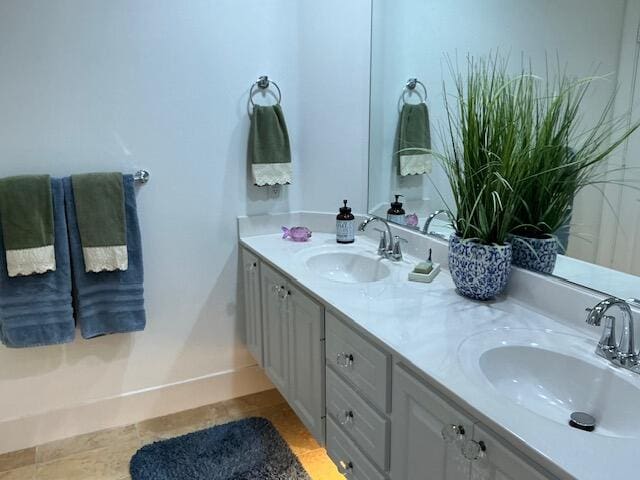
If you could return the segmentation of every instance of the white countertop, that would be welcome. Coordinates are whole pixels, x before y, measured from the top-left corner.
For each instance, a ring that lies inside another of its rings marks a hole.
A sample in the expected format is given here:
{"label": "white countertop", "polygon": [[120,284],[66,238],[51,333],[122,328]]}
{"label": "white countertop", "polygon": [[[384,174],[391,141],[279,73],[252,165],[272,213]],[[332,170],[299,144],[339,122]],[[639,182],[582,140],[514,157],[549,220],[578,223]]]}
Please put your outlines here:
{"label": "white countertop", "polygon": [[[492,389],[470,379],[462,366],[466,360],[461,347],[469,337],[494,329],[516,329],[527,328],[541,331],[564,333],[584,338],[584,348],[593,353],[600,332],[594,328],[593,338],[585,338],[585,333],[540,314],[509,298],[493,302],[476,302],[457,295],[448,271],[442,271],[432,284],[409,282],[406,276],[418,260],[408,256],[399,264],[393,264],[391,277],[383,281],[365,284],[347,284],[330,281],[309,270],[303,260],[312,249],[336,249],[335,235],[315,233],[309,243],[298,243],[282,240],[280,234],[241,237],[241,243],[275,266],[325,303],[350,319],[418,370],[477,419],[501,435],[509,442],[521,449],[524,445],[532,459],[559,477],[581,479],[636,478],[640,469],[640,458],[636,453],[640,445],[637,439],[610,437],[582,432],[552,421],[520,406]],[[358,236],[355,245],[339,246],[345,250],[363,248],[375,254],[377,245],[367,237]],[[617,373],[640,388],[640,376],[621,371]],[[593,354],[588,361],[610,368],[605,360]]]}

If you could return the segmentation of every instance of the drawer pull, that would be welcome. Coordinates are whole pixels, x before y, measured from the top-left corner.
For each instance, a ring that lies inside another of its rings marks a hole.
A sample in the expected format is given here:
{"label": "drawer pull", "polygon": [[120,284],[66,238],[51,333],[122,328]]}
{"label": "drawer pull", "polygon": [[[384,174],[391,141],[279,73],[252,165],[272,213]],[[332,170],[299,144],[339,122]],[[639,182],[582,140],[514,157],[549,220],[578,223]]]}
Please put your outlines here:
{"label": "drawer pull", "polygon": [[353,463],[350,461],[343,461],[341,460],[338,464],[339,469],[340,473],[346,476],[349,476],[353,471]]}
{"label": "drawer pull", "polygon": [[465,430],[462,425],[457,425],[452,424],[444,426],[441,432],[442,438],[446,443],[451,444],[463,441],[464,440]]}
{"label": "drawer pull", "polygon": [[336,362],[338,366],[345,368],[352,366],[354,362],[354,358],[353,354],[350,354],[343,352],[337,354],[337,357]]}
{"label": "drawer pull", "polygon": [[343,420],[340,421],[340,424],[343,426],[353,423],[354,418],[354,414],[352,410],[348,410],[350,411],[345,411],[343,415]]}
{"label": "drawer pull", "polygon": [[473,461],[480,460],[485,456],[486,448],[486,444],[482,441],[478,442],[470,440],[462,444],[461,451],[466,460]]}

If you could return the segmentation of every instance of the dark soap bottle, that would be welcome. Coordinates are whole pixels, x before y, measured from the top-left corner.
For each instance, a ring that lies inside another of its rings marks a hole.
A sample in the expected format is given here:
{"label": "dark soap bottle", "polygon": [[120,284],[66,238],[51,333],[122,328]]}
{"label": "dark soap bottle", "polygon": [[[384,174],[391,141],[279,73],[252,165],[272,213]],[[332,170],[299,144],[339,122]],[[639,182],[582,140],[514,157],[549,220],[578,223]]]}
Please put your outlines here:
{"label": "dark soap bottle", "polygon": [[347,200],[343,200],[344,206],[339,209],[339,213],[336,218],[336,240],[338,243],[345,244],[354,243],[355,239],[355,217],[351,212],[351,208],[347,206]]}

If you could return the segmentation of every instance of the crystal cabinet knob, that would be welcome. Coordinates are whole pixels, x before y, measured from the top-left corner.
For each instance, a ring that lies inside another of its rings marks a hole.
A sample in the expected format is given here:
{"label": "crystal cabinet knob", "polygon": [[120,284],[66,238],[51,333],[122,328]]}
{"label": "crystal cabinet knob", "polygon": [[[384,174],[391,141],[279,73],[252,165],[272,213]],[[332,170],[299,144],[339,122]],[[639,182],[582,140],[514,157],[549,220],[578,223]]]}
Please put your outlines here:
{"label": "crystal cabinet knob", "polygon": [[246,271],[250,273],[252,273],[256,271],[257,269],[257,262],[253,262],[246,265]]}
{"label": "crystal cabinet knob", "polygon": [[280,300],[283,300],[287,298],[287,297],[291,295],[291,291],[286,289],[284,286],[281,286],[279,292],[279,296]]}
{"label": "crystal cabinet knob", "polygon": [[470,440],[463,444],[461,450],[463,455],[466,459],[470,461],[474,461],[482,459],[485,455],[486,449],[486,444],[482,441],[478,442]]}
{"label": "crystal cabinet knob", "polygon": [[345,426],[349,424],[353,423],[354,417],[354,413],[352,410],[348,410],[343,413],[343,418],[340,422],[341,425]]}
{"label": "crystal cabinet knob", "polygon": [[450,424],[443,427],[441,433],[443,440],[447,443],[451,444],[464,440],[465,430],[463,426],[459,425]]}
{"label": "crystal cabinet knob", "polygon": [[346,352],[342,352],[337,354],[337,357],[336,361],[337,365],[343,368],[346,368],[352,366],[354,361],[354,357],[353,354],[345,353]]}
{"label": "crystal cabinet knob", "polygon": [[338,464],[338,469],[340,473],[347,477],[353,472],[353,464],[351,461],[347,461],[341,460]]}

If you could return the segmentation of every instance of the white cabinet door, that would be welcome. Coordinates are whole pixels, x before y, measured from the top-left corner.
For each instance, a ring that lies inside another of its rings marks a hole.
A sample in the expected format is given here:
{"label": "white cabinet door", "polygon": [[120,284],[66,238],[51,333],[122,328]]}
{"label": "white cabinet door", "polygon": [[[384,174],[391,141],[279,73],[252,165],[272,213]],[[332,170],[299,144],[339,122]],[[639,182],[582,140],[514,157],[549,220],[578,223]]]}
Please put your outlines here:
{"label": "white cabinet door", "polygon": [[448,404],[404,366],[396,365],[393,372],[393,386],[391,436],[391,454],[390,475],[393,480],[468,480],[470,475],[470,462],[464,458],[461,452],[462,439],[455,441],[445,441],[442,434],[458,431],[470,438],[473,430],[473,421]]}
{"label": "white cabinet door", "polygon": [[324,444],[325,389],[324,372],[324,344],[323,340],[324,324],[324,308],[310,297],[289,284],[287,292],[287,307],[289,318],[290,352],[289,383],[289,402],[300,418],[319,443]]}
{"label": "white cabinet door", "polygon": [[263,263],[260,270],[261,286],[261,294],[263,329],[263,348],[264,368],[268,376],[283,396],[288,397],[289,375],[289,343],[288,320],[286,312],[286,300],[285,296],[286,288],[285,278],[269,266]]}
{"label": "white cabinet door", "polygon": [[246,249],[242,249],[242,261],[245,311],[245,322],[246,340],[248,349],[260,366],[263,366],[263,350],[261,304],[260,293],[260,264],[258,258]]}
{"label": "white cabinet door", "polygon": [[[553,479],[554,477],[546,474],[536,468],[525,460],[521,455],[498,439],[481,425],[475,424],[473,443],[468,446],[468,454],[471,461],[471,480],[544,480]],[[480,457],[476,459],[476,453]]]}

